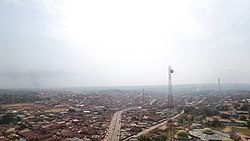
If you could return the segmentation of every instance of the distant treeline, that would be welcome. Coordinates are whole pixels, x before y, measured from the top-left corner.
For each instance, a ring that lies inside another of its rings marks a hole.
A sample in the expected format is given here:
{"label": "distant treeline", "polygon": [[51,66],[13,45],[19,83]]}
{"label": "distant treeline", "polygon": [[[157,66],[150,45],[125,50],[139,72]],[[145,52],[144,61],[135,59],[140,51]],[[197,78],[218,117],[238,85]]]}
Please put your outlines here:
{"label": "distant treeline", "polygon": [[28,91],[14,90],[16,91],[12,90],[0,90],[0,104],[4,104],[19,103],[23,103],[39,101],[43,100],[45,100],[39,97],[39,92],[35,91]]}

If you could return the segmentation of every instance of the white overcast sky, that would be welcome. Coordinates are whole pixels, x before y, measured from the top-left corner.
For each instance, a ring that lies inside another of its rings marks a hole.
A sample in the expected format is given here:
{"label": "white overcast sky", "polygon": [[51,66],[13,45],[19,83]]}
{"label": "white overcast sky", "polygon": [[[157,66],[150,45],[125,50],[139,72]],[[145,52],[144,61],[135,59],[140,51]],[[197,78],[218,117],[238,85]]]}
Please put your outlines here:
{"label": "white overcast sky", "polygon": [[2,0],[0,4],[0,88],[58,87],[112,86],[131,85],[155,85],[167,83],[167,69],[170,64],[174,70],[173,79],[173,84],[208,83],[216,83],[219,76],[222,83],[250,83],[250,0],[168,0],[161,1],[149,0],[117,0],[111,1],[99,0]]}

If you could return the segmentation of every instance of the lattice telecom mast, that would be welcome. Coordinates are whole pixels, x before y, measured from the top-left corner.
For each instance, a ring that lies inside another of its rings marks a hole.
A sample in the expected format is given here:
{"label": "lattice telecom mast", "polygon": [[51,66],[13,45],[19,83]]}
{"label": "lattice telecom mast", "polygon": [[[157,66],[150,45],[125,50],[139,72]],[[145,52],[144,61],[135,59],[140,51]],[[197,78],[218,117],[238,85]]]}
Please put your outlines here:
{"label": "lattice telecom mast", "polygon": [[167,107],[169,108],[173,108],[174,106],[173,100],[172,85],[172,73],[174,72],[173,68],[172,70],[170,65],[168,68],[169,72],[168,70],[169,77],[168,80],[169,78],[168,87],[168,100]]}
{"label": "lattice telecom mast", "polygon": [[220,93],[221,91],[221,89],[220,78],[218,78],[218,87]]}

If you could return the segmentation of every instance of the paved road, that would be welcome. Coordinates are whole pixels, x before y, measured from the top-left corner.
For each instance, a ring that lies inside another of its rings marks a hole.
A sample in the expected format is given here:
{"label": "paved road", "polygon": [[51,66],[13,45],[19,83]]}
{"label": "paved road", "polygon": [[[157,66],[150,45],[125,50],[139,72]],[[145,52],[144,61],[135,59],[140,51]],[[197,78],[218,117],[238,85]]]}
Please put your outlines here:
{"label": "paved road", "polygon": [[203,102],[206,98],[204,98],[198,102],[197,103],[196,105],[198,105]]}
{"label": "paved road", "polygon": [[121,113],[124,111],[119,111],[115,113],[112,118],[109,128],[108,132],[104,139],[104,141],[119,141],[120,134],[121,122],[120,123],[121,117]]}
{"label": "paved road", "polygon": [[139,107],[132,107],[130,108],[116,112],[113,116],[110,124],[108,132],[105,137],[103,141],[119,141],[120,136],[121,122],[121,116],[122,112],[133,109],[137,109]]}
{"label": "paved road", "polygon": [[[151,128],[146,129],[141,132],[140,132],[137,134],[129,137],[124,140],[125,141],[127,141],[132,138],[136,138],[153,130],[159,127],[167,124],[168,120],[167,120],[165,121],[164,121],[156,125],[149,127]],[[183,111],[176,115],[172,117],[171,116],[171,120],[173,120],[177,118],[183,114],[184,113],[184,109]],[[203,99],[199,101],[194,105],[197,105],[201,103],[206,99],[204,97]]]}
{"label": "paved road", "polygon": [[[146,129],[141,132],[139,132],[139,133],[124,140],[125,141],[127,141],[132,138],[136,138],[153,130],[159,127],[167,124],[168,120],[164,121],[156,125],[149,127],[151,128]],[[177,118],[184,113],[184,109],[182,112],[170,118],[173,120]]]}

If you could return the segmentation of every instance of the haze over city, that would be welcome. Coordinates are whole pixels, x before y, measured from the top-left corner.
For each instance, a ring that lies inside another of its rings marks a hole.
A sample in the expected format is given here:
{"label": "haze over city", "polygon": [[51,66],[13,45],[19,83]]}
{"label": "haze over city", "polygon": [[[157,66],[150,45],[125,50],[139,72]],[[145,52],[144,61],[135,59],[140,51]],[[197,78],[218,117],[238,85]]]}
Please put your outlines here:
{"label": "haze over city", "polygon": [[0,141],[250,141],[250,46],[250,0],[156,0],[60,0],[1,0],[0,6]]}
{"label": "haze over city", "polygon": [[250,41],[250,1],[244,0],[239,1],[233,0],[201,0],[153,1],[138,0],[116,1],[90,1],[64,0],[60,1],[52,0],[2,0],[0,6],[0,88],[22,88],[67,87],[106,86],[141,85],[158,85],[167,84],[167,68],[170,64],[174,69],[173,84],[208,83],[216,83],[219,76],[223,83],[242,83],[249,84],[250,73],[250,49],[249,45]]}

